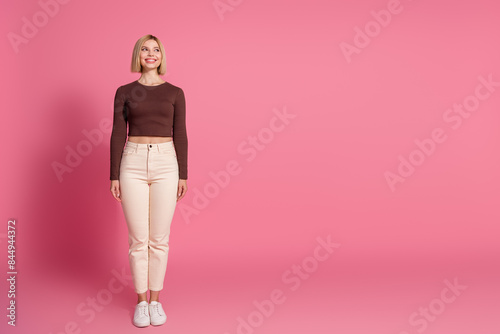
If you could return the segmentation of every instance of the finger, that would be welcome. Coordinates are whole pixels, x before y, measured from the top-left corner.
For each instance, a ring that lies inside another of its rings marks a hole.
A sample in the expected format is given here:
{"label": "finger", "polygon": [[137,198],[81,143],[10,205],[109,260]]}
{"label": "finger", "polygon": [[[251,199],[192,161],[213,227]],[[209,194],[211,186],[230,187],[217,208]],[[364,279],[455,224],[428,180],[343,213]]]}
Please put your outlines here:
{"label": "finger", "polygon": [[177,200],[177,201],[181,200],[184,196],[185,195],[185,191],[182,191],[180,195]]}
{"label": "finger", "polygon": [[121,201],[120,195],[119,192],[118,193],[115,189],[113,192],[113,193],[114,198],[118,201]]}

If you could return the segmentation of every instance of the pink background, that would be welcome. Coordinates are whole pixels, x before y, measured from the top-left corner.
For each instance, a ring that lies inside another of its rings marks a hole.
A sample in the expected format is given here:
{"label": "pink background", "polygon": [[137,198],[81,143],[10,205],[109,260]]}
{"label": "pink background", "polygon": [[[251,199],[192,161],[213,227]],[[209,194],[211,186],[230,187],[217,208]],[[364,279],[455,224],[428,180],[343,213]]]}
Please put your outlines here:
{"label": "pink background", "polygon": [[[185,89],[189,146],[189,192],[178,205],[171,230],[170,256],[161,300],[169,319],[159,330],[172,333],[292,333],[463,334],[500,332],[497,316],[500,304],[499,244],[500,86],[481,87],[480,77],[500,83],[499,4],[494,0],[444,1],[362,1],[220,0],[232,9],[219,15],[212,1],[68,1],[17,48],[9,41],[9,34],[21,35],[24,24],[40,18],[45,6],[34,0],[2,3],[1,17],[3,66],[1,127],[2,149],[0,245],[2,276],[7,277],[7,219],[17,219],[16,238],[16,329],[6,324],[8,285],[1,279],[2,333],[131,333],[137,330],[131,322],[136,299],[131,280],[117,281],[115,272],[129,274],[127,232],[122,210],[109,191],[109,132],[99,130],[99,123],[111,120],[114,94],[118,86],[140,78],[129,70],[133,45],[143,34],[156,34],[165,45],[168,72],[163,79]],[[72,171],[57,177],[51,164],[64,164],[68,150],[86,145],[84,131],[99,131],[103,137]],[[420,164],[391,190],[384,173],[397,173],[401,157]],[[443,118],[454,104],[480,102],[467,118],[453,112],[462,122],[455,128]],[[429,140],[437,127],[447,139],[426,156],[414,142]],[[228,185],[217,185],[210,175],[224,171],[231,160],[239,163],[240,173],[230,176]],[[328,239],[340,245],[330,254],[321,249],[322,262],[314,257],[318,238]],[[250,148],[250,138],[255,136],[262,145],[251,162],[237,147]],[[267,302],[267,311],[259,310],[255,303],[270,299],[276,289],[282,292],[281,303]],[[275,123],[276,112],[291,114],[287,124]],[[346,57],[340,46],[357,45],[359,51]],[[444,281],[461,285],[453,294]],[[281,131],[272,131],[269,124],[279,124]],[[366,28],[371,37],[360,36]],[[473,97],[477,90],[484,99]]]}

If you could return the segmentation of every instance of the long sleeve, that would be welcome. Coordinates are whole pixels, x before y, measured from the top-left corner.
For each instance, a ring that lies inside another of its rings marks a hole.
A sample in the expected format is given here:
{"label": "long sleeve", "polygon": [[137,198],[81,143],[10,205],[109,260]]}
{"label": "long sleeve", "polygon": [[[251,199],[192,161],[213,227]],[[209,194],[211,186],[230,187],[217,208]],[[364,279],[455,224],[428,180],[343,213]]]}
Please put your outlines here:
{"label": "long sleeve", "polygon": [[173,129],[173,141],[175,149],[177,155],[177,159],[179,168],[179,179],[187,180],[188,175],[187,171],[188,165],[187,161],[188,155],[188,143],[186,125],[186,107],[185,96],[183,91],[180,87],[176,97],[174,106]]}
{"label": "long sleeve", "polygon": [[127,134],[127,123],[126,114],[125,97],[120,86],[117,90],[115,95],[114,102],[113,127],[110,142],[110,180],[119,180],[120,172],[120,166],[122,154],[126,140]]}

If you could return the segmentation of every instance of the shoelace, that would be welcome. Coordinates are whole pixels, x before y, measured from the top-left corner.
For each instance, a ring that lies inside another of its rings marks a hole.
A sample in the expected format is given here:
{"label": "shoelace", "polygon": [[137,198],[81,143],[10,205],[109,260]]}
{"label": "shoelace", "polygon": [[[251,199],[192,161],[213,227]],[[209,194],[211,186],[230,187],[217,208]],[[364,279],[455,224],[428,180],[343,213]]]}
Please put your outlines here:
{"label": "shoelace", "polygon": [[147,305],[141,305],[143,306],[139,306],[139,316],[141,315],[148,316],[147,311]]}
{"label": "shoelace", "polygon": [[160,316],[159,309],[158,307],[160,306],[157,304],[155,304],[150,306],[152,306],[152,313],[155,315]]}

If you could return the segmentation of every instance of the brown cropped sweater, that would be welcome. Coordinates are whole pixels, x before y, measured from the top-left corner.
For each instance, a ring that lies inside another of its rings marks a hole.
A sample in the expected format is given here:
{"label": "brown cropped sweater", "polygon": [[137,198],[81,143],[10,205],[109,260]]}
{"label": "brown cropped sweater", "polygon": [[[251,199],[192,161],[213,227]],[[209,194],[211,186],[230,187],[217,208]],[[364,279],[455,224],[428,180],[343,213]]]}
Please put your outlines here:
{"label": "brown cropped sweater", "polygon": [[188,144],[186,126],[186,106],[184,93],[182,89],[167,82],[154,86],[147,86],[136,81],[118,87],[115,96],[114,104],[113,127],[110,142],[110,180],[119,180],[121,159],[127,136],[127,122],[128,124],[128,136],[153,136],[172,137],[177,157],[179,169],[179,179],[187,180],[187,150]]}

